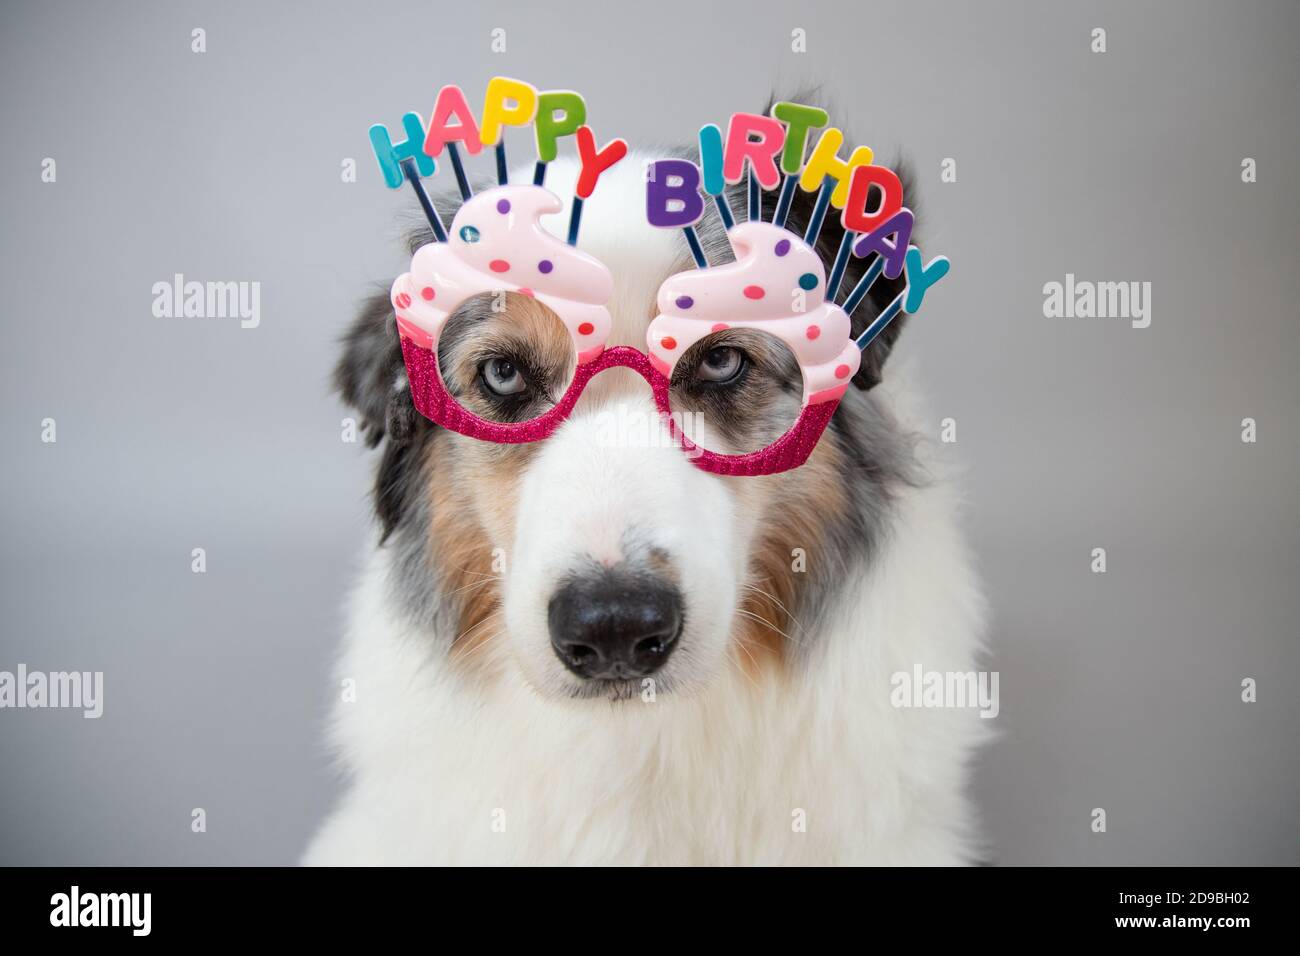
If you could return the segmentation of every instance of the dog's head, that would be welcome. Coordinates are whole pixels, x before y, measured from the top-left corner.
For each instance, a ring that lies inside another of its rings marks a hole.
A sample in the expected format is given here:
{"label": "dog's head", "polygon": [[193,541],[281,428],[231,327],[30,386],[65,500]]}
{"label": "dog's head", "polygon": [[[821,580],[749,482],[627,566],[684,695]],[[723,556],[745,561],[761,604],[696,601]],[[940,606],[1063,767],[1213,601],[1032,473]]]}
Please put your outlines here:
{"label": "dog's head", "polygon": [[[625,369],[609,369],[594,380],[560,430],[540,443],[495,445],[440,430],[412,408],[388,293],[373,297],[349,331],[336,379],[344,399],[359,410],[371,445],[383,445],[374,494],[385,547],[394,550],[392,599],[468,672],[492,679],[516,679],[555,699],[610,698],[697,692],[733,666],[757,680],[798,658],[812,638],[808,623],[877,537],[892,485],[910,477],[909,447],[871,391],[903,323],[897,320],[870,347],[851,388],[807,464],[793,471],[766,477],[722,477],[703,472],[668,438],[644,379]],[[448,323],[439,347],[444,379],[463,404],[484,417],[528,418],[544,409],[571,370],[571,344],[554,316],[532,297],[509,294],[503,309],[480,298],[464,303]],[[614,274],[612,344],[643,346],[661,281],[692,265],[683,235],[645,225],[643,163],[635,155],[605,174],[583,220],[583,242]],[[788,358],[737,339],[680,359],[681,368],[711,363],[710,374],[722,375],[738,349],[758,371],[726,399],[704,390],[693,400],[703,422],[740,451],[775,437],[797,416],[802,393]],[[880,280],[854,316],[855,335],[900,291],[902,280]],[[706,216],[702,234],[711,263],[730,257],[724,232]],[[555,162],[548,171],[548,188],[570,196],[577,170]],[[833,215],[823,228],[817,248],[828,264],[843,235]],[[788,218],[789,228],[802,232],[811,212],[812,197],[799,193]],[[843,288],[857,280],[863,264],[852,259]],[[777,197],[764,195],[764,218],[771,219]],[[413,249],[432,237],[414,235]]]}

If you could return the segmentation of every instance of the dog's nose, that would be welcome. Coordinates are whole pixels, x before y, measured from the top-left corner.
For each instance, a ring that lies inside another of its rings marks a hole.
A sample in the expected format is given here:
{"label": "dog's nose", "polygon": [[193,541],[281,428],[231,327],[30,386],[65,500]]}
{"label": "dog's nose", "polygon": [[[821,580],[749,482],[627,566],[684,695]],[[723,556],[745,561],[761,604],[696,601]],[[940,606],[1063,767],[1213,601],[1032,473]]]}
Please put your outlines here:
{"label": "dog's nose", "polygon": [[650,573],[631,573],[614,570],[572,578],[558,589],[548,605],[548,620],[551,642],[556,654],[569,670],[583,678],[632,678],[650,675],[668,659],[678,639],[682,621],[682,598],[676,586]]}

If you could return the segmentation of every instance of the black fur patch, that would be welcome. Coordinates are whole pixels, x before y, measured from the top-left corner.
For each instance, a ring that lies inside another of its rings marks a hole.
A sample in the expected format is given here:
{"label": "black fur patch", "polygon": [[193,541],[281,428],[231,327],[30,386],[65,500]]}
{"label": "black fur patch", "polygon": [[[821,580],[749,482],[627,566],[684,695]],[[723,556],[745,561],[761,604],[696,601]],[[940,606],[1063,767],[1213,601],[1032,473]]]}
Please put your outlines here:
{"label": "black fur patch", "polygon": [[389,293],[385,291],[369,298],[343,338],[343,352],[334,374],[334,385],[344,400],[360,413],[360,426],[368,446],[374,447],[385,441],[374,487],[374,504],[385,541],[406,511],[412,496],[418,493],[416,477],[425,458],[424,449],[437,427],[416,412],[411,400]]}

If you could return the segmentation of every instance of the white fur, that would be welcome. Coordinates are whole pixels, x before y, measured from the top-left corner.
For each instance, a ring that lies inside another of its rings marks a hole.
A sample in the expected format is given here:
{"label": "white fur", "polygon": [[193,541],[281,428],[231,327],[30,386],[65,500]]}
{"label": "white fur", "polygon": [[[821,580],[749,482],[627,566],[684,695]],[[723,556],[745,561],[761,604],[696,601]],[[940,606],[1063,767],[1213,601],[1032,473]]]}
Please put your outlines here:
{"label": "white fur", "polygon": [[[596,410],[622,403],[653,411],[647,395],[594,396],[533,460],[520,482],[520,504],[504,587],[504,627],[480,648],[475,677],[446,659],[454,636],[413,628],[394,613],[389,593],[390,551],[375,550],[356,590],[338,675],[356,680],[357,700],[338,704],[333,736],[351,785],[305,856],[309,864],[752,864],[943,864],[963,862],[980,851],[964,791],[967,759],[984,735],[975,710],[894,708],[890,676],[920,663],[927,670],[976,670],[984,606],[955,522],[955,500],[944,482],[899,492],[888,531],[868,566],[841,585],[833,607],[794,635],[808,650],[789,674],[748,672],[736,664],[729,638],[755,526],[763,517],[742,486],[696,470],[675,448],[603,448],[591,426]],[[575,681],[549,650],[544,611],[552,586],[577,557],[619,561],[631,530],[633,539],[670,553],[684,585],[688,629],[660,676],[667,688],[651,702],[566,699]],[[639,164],[632,158],[603,177],[583,225],[584,245],[607,262],[615,276],[615,339],[643,346],[646,308],[677,252],[665,235],[636,227],[641,187]],[[564,195],[573,172],[556,163],[547,179]],[[881,396],[906,404],[892,368]]]}

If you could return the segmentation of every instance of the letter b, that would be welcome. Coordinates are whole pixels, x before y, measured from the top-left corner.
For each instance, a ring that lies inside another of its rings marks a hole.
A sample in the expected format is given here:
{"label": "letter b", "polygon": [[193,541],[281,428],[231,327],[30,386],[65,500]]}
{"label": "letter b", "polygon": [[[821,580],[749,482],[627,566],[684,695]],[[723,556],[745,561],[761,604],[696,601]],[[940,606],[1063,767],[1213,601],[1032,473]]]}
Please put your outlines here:
{"label": "letter b", "polygon": [[647,219],[654,226],[664,228],[680,228],[695,223],[703,214],[704,202],[699,192],[701,177],[700,169],[692,162],[681,159],[667,159],[651,163],[648,171],[646,201]]}

